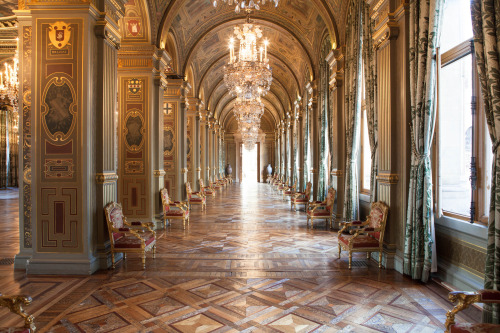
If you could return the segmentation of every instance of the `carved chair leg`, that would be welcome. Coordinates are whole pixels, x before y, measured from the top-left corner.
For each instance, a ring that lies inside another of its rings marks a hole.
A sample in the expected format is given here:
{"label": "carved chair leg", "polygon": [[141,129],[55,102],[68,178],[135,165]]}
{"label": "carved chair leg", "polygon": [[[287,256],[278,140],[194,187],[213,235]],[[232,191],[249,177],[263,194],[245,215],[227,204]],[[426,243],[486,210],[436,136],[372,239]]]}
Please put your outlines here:
{"label": "carved chair leg", "polygon": [[379,253],[379,268],[383,267],[382,266],[382,250],[380,250]]}
{"label": "carved chair leg", "polygon": [[153,259],[155,259],[156,253],[156,245],[154,245],[152,249],[152,255]]}
{"label": "carved chair leg", "polygon": [[340,260],[341,254],[341,247],[339,243],[338,248],[338,256]]}
{"label": "carved chair leg", "polygon": [[112,268],[113,269],[115,269],[115,257],[114,252],[111,252]]}
{"label": "carved chair leg", "polygon": [[371,254],[371,252],[367,252],[367,258],[369,261]]}
{"label": "carved chair leg", "polygon": [[144,270],[146,267],[145,263],[146,261],[146,257],[145,250],[142,254],[142,265]]}
{"label": "carved chair leg", "polygon": [[348,268],[351,269],[352,267],[352,251],[350,251],[349,254],[349,264]]}

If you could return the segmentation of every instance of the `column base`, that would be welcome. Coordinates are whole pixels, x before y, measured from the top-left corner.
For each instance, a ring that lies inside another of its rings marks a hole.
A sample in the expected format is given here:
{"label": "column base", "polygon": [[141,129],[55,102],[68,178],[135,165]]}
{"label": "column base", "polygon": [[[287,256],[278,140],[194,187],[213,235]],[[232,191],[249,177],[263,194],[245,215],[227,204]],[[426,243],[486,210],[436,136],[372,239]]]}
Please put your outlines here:
{"label": "column base", "polygon": [[27,275],[90,275],[97,271],[100,267],[100,259],[93,257],[89,259],[34,259],[27,260],[26,271]]}
{"label": "column base", "polygon": [[31,251],[22,251],[17,254],[16,255],[14,259],[14,269],[26,269],[28,261],[31,259],[32,255]]}

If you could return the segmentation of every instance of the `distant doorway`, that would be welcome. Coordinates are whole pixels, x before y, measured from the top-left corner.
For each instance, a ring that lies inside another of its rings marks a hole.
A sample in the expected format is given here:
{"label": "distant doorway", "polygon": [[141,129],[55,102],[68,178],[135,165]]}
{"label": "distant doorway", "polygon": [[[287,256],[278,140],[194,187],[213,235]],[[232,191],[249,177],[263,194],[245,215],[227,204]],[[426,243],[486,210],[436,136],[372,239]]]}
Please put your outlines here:
{"label": "distant doorway", "polygon": [[255,183],[259,181],[259,174],[258,170],[259,158],[259,145],[257,142],[250,150],[245,148],[243,145],[241,146],[242,162],[242,183]]}

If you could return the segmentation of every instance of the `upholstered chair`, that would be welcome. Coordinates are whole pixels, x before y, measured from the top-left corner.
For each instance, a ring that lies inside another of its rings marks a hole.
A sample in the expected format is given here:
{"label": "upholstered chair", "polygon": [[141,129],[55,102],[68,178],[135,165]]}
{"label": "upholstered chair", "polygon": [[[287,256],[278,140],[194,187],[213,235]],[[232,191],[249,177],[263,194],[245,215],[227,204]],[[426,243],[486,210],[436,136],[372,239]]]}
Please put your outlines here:
{"label": "upholstered chair", "polygon": [[186,191],[188,199],[189,207],[191,209],[191,205],[195,204],[196,205],[201,205],[202,209],[202,211],[207,209],[206,208],[206,198],[203,192],[193,192],[191,188],[190,182],[186,182],[185,187],[186,185]]}
{"label": "upholstered chair", "polygon": [[213,182],[209,180],[209,184],[210,188],[212,188],[214,190],[222,190],[223,186],[218,183],[217,181]]}
{"label": "upholstered chair", "polygon": [[174,220],[182,220],[183,224],[183,227],[185,230],[186,222],[189,224],[189,215],[190,213],[187,202],[171,201],[168,194],[168,190],[164,188],[160,192],[162,202],[163,210],[163,216],[164,228],[166,228],[167,219],[171,221]]}
{"label": "upholstered chair", "polygon": [[352,252],[367,252],[367,258],[370,258],[371,252],[379,252],[379,269],[382,265],[382,256],[383,240],[389,207],[384,203],[379,201],[371,204],[370,214],[364,222],[360,221],[344,222],[341,223],[341,228],[338,233],[338,239],[339,259],[340,257],[342,248],[349,253],[349,269],[351,269],[352,259]]}
{"label": "upholstered chair", "polygon": [[127,253],[136,253],[141,254],[143,269],[145,266],[146,252],[151,251],[155,259],[156,243],[156,234],[153,229],[154,225],[152,222],[131,222],[129,223],[123,213],[121,204],[114,202],[110,202],[104,209],[107,223],[111,246],[112,262],[113,270],[115,267],[115,253],[124,253],[124,260]]}
{"label": "upholstered chair", "polygon": [[18,295],[4,296],[0,294],[0,307],[4,307],[8,308],[11,312],[16,314],[20,316],[24,319],[24,327],[0,327],[0,332],[11,333],[29,333],[36,332],[36,327],[34,323],[34,316],[30,315],[25,312],[23,307],[29,305],[33,302],[31,298],[23,295]]}
{"label": "upholstered chair", "polygon": [[204,181],[201,177],[199,180],[200,191],[206,196],[210,195],[213,197],[217,196],[216,195],[216,190],[209,186],[205,186],[204,183]]}
{"label": "upholstered chair", "polygon": [[458,312],[463,310],[475,303],[487,303],[491,304],[496,303],[500,303],[500,291],[483,289],[476,292],[455,291],[449,293],[449,300],[453,303],[458,302],[456,306],[446,314],[447,319],[445,323],[446,331],[448,333],[464,333],[468,332],[473,333],[495,333],[500,332],[500,325],[496,324],[474,323],[467,323],[455,324],[455,316]]}
{"label": "upholstered chair", "polygon": [[296,182],[292,185],[294,186],[286,186],[286,187],[283,191],[283,200],[286,200],[287,197],[291,198],[293,196],[296,191]]}
{"label": "upholstered chair", "polygon": [[309,203],[312,185],[313,184],[309,181],[306,185],[306,189],[302,192],[298,192],[294,193],[291,197],[291,209],[296,210],[298,204],[299,205],[304,205],[305,207],[305,211],[307,212],[308,205]]}
{"label": "upholstered chair", "polygon": [[314,220],[326,220],[326,226],[328,226],[328,221],[331,229],[333,222],[335,218],[335,212],[333,208],[335,199],[336,191],[334,188],[329,188],[326,199],[322,202],[318,201],[314,203],[308,203],[308,209],[306,210],[307,214],[307,226],[311,220],[311,230],[314,226]]}
{"label": "upholstered chair", "polygon": [[288,186],[289,180],[289,178],[286,178],[286,181],[282,182],[278,185],[277,190],[282,193]]}

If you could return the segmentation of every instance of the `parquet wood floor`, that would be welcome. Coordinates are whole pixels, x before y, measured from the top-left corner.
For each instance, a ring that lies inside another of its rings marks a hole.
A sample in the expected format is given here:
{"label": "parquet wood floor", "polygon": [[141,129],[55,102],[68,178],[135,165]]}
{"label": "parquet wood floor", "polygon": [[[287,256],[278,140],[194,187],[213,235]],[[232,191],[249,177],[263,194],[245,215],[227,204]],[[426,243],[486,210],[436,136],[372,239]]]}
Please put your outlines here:
{"label": "parquet wood floor", "polygon": [[[157,259],[147,258],[147,268],[143,271],[139,257],[129,255],[126,261],[118,264],[115,271],[101,271],[89,277],[59,276],[26,276],[23,271],[14,271],[12,265],[0,265],[0,292],[4,294],[22,293],[32,296],[34,301],[27,311],[35,315],[39,332],[325,332],[442,332],[446,313],[452,306],[447,300],[447,291],[433,283],[426,285],[413,281],[392,270],[379,269],[375,262],[367,261],[363,254],[355,256],[353,270],[347,270],[347,255],[337,259],[337,234],[318,222],[314,230],[307,229],[304,211],[292,212],[289,204],[264,184],[250,185],[233,184],[208,200],[206,213],[193,206],[190,225],[184,230],[181,223],[174,223],[158,233]],[[0,221],[0,258],[13,257],[18,249],[18,223],[17,200],[0,200],[0,209],[4,218]],[[20,322],[4,310],[0,310],[0,327]],[[459,320],[476,321],[464,315]]]}

